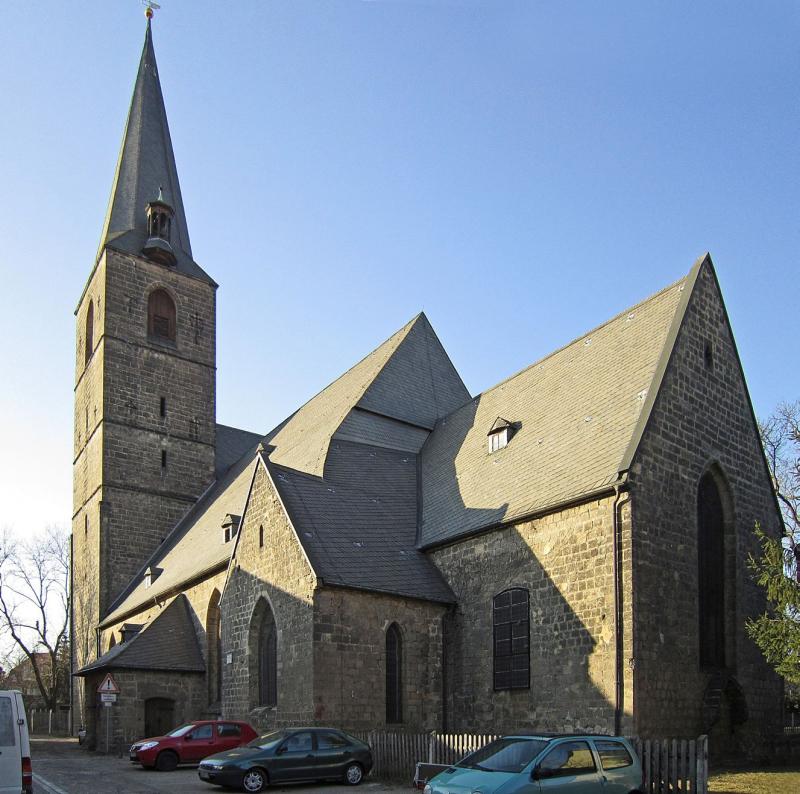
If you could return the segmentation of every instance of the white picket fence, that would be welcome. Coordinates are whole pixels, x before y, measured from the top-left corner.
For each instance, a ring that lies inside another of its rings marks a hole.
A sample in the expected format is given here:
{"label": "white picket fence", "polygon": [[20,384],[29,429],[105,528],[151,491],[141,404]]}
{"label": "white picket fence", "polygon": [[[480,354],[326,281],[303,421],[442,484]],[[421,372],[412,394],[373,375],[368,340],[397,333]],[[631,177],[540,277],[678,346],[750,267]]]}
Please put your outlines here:
{"label": "white picket fence", "polygon": [[[418,734],[373,731],[354,734],[359,738],[369,743],[372,749],[374,765],[372,774],[379,778],[410,781],[413,777],[416,763],[452,764],[469,753],[475,751],[497,737],[490,734],[442,734],[434,733]],[[631,739],[641,761],[644,775],[644,794],[707,794],[708,770],[708,740],[706,735],[695,739]]]}

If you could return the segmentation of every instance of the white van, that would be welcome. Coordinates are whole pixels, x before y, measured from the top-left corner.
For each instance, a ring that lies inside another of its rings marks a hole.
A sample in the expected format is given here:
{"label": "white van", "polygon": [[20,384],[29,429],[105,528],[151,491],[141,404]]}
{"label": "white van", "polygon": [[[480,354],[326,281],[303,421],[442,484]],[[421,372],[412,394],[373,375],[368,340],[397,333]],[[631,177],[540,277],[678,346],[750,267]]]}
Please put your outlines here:
{"label": "white van", "polygon": [[28,727],[21,692],[13,690],[0,691],[0,794],[33,794],[32,773]]}

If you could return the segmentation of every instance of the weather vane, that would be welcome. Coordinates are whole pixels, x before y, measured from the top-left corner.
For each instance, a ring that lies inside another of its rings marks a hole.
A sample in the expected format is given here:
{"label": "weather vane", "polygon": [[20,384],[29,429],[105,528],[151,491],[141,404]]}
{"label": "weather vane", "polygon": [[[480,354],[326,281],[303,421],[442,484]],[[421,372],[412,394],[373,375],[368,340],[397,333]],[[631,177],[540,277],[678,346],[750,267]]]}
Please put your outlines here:
{"label": "weather vane", "polygon": [[142,4],[146,7],[145,15],[148,19],[152,18],[155,10],[159,10],[161,7],[160,5],[152,0],[141,0]]}

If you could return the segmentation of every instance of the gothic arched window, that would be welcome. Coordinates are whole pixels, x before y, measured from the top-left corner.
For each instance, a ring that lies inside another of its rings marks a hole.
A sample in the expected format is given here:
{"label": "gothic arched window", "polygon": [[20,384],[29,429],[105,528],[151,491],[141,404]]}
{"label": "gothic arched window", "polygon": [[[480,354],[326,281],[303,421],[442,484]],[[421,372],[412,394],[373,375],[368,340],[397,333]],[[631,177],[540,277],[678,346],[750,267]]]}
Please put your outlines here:
{"label": "gothic arched window", "polygon": [[530,688],[529,638],[530,634],[529,617],[529,592],[521,588],[512,588],[495,596],[493,600],[493,642],[494,690],[523,689]]}
{"label": "gothic arched window", "polygon": [[725,531],[722,498],[714,476],[709,471],[701,478],[698,489],[697,511],[698,523],[698,588],[700,665],[702,669],[725,667]]}
{"label": "gothic arched window", "polygon": [[207,662],[208,705],[221,703],[222,685],[222,660],[221,637],[221,616],[219,604],[220,598],[219,590],[214,589],[209,604],[206,622]]}
{"label": "gothic arched window", "polygon": [[148,301],[148,336],[163,341],[176,341],[176,312],[175,303],[167,292],[162,289],[157,289],[150,293]]}
{"label": "gothic arched window", "polygon": [[266,598],[262,597],[257,603],[252,616],[249,633],[249,658],[250,698],[251,708],[259,706],[277,706],[277,627],[273,611]]}
{"label": "gothic arched window", "polygon": [[402,723],[402,638],[398,625],[392,622],[386,633],[386,723]]}
{"label": "gothic arched window", "polygon": [[92,301],[90,301],[87,310],[85,322],[85,338],[84,365],[88,364],[90,358],[93,352],[94,345],[93,342],[94,310]]}

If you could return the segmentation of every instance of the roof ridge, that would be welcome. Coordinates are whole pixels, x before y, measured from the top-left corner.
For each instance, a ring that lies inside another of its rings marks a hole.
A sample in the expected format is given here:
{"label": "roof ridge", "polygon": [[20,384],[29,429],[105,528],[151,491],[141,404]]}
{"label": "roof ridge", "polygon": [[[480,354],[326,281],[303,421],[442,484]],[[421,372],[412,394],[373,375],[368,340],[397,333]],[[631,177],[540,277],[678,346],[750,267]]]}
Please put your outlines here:
{"label": "roof ridge", "polygon": [[699,276],[706,262],[714,274],[714,269],[710,254],[706,252],[695,261],[690,271],[683,279],[683,294],[677,304],[652,375],[645,400],[627,446],[618,465],[618,471],[623,472],[629,469],[642,438],[662,385],[670,361],[676,346],[691,299],[694,294]]}
{"label": "roof ridge", "polygon": [[196,517],[197,513],[207,506],[208,497],[216,491],[219,485],[220,489],[242,472],[237,468],[247,457],[250,461],[255,460],[256,444],[253,444],[218,477],[214,478],[208,486],[188,508],[167,533],[162,541],[147,558],[134,576],[130,578],[129,582],[109,606],[105,614],[101,618],[100,623],[114,613],[137,588],[139,580],[148,567],[169,553],[183,537],[182,532],[187,524]]}
{"label": "roof ridge", "polygon": [[684,283],[690,278],[688,274],[633,305],[621,311],[609,319],[574,338],[570,341],[486,389],[478,393],[469,401],[442,418],[446,419],[456,414],[485,395],[490,393],[534,368],[541,365],[549,359],[571,347],[577,343],[605,328],[625,315],[630,313]]}
{"label": "roof ridge", "polygon": [[[355,363],[327,384],[308,399],[266,434],[265,438],[270,437],[282,428],[286,423],[323,393],[338,382],[364,362],[395,337],[410,328],[418,319],[420,315],[418,314],[403,326],[392,334],[361,358]],[[383,369],[381,367],[374,377]],[[365,385],[364,392],[368,388]]]}
{"label": "roof ridge", "polygon": [[233,430],[240,433],[245,433],[257,436],[263,438],[265,434],[261,433],[257,431],[251,431],[247,430],[223,423],[219,422],[215,422],[216,427],[221,427],[226,429]]}

